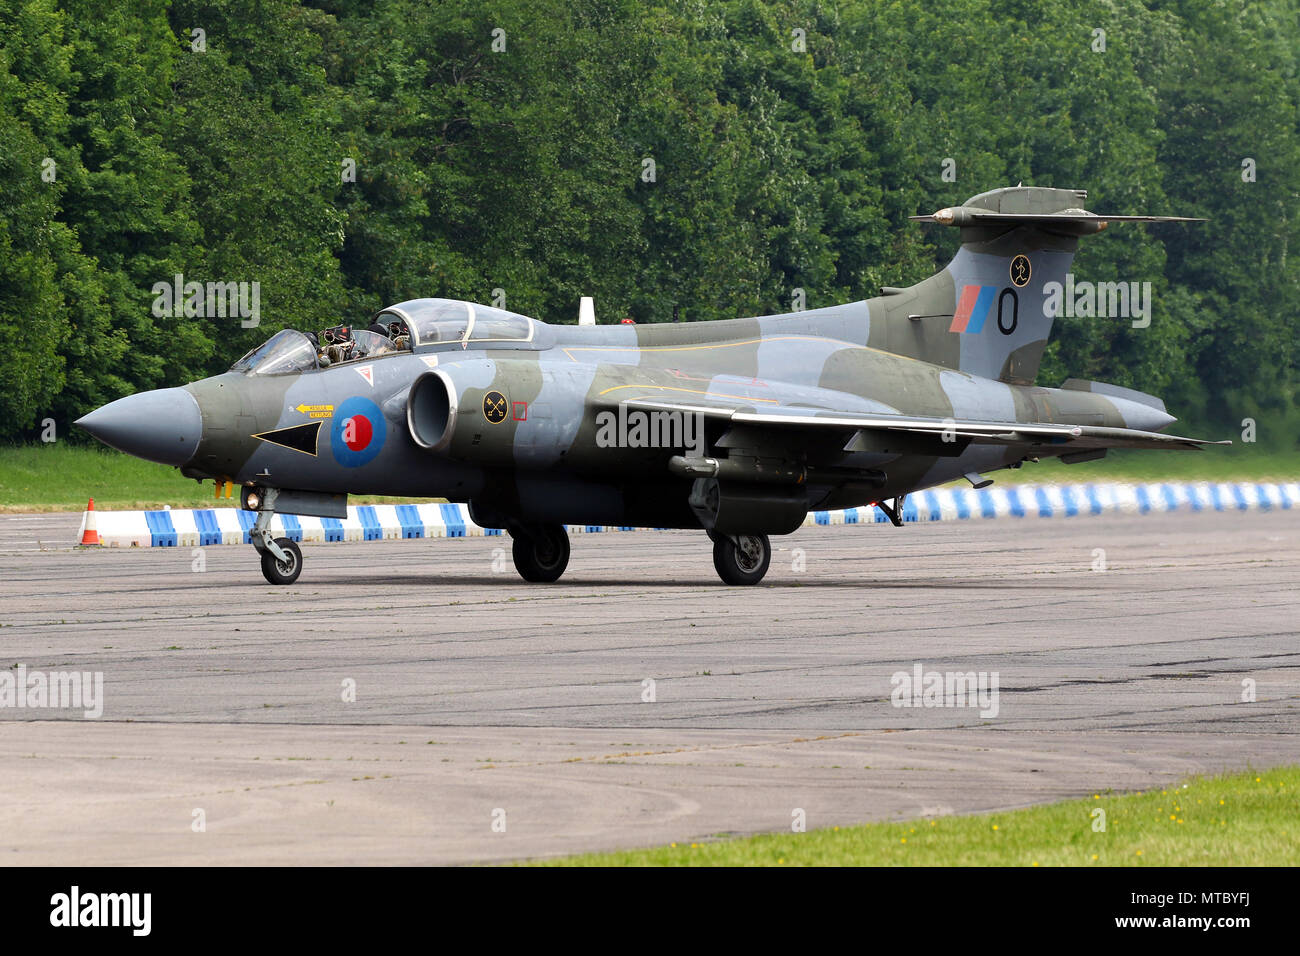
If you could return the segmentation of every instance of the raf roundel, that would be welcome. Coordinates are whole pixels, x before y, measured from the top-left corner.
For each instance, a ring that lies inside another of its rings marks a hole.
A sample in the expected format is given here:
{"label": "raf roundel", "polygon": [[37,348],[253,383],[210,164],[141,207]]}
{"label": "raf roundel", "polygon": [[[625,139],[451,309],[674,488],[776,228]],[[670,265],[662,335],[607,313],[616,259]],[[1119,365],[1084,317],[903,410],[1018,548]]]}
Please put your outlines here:
{"label": "raf roundel", "polygon": [[337,409],[331,425],[330,439],[331,449],[336,460],[345,467],[359,467],[372,461],[382,448],[386,437],[386,424],[380,409],[375,403],[363,397],[357,396],[344,401]]}

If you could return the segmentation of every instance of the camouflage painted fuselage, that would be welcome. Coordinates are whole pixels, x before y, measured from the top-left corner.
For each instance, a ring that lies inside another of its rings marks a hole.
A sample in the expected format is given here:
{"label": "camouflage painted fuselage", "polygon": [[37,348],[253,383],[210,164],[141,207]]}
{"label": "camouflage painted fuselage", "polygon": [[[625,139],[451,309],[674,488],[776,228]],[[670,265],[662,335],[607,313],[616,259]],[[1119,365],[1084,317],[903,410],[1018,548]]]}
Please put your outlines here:
{"label": "camouflage painted fuselage", "polygon": [[[1174,420],[1162,411],[1123,395],[1092,392],[1084,382],[1060,390],[998,381],[907,355],[927,349],[924,320],[909,318],[913,289],[903,294],[786,315],[712,322],[631,326],[552,326],[537,322],[532,342],[482,347],[453,343],[290,375],[224,374],[186,386],[203,412],[203,437],[186,473],[242,483],[335,493],[428,496],[471,502],[484,524],[505,524],[505,520],[695,528],[701,525],[687,504],[692,482],[669,472],[668,460],[683,449],[604,447],[597,439],[597,415],[636,400],[756,410],[799,409],[808,412],[886,414],[1003,422],[1048,422],[1156,429]],[[873,438],[864,449],[845,451],[855,427],[806,437],[709,421],[704,425],[710,453],[788,462],[809,471],[796,490],[808,509],[857,506],[941,483],[965,474],[1016,465],[1027,456],[1056,453],[1036,443],[940,447],[905,435]],[[415,381],[437,369],[456,386],[456,439],[442,452],[420,447],[410,434],[406,407]],[[261,436],[319,421],[314,447],[290,448]],[[494,423],[485,415],[484,400],[493,391],[506,399],[510,412]],[[947,319],[955,306],[956,288],[947,280]]]}

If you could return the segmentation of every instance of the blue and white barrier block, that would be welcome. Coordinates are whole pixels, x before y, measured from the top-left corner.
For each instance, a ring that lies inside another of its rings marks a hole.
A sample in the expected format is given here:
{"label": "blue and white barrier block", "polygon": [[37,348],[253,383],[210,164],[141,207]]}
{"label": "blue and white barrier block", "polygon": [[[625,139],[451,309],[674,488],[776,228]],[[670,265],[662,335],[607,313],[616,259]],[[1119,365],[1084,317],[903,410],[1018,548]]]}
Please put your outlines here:
{"label": "blue and white barrier block", "polygon": [[[979,489],[954,487],[930,489],[907,496],[902,515],[904,522],[1031,517],[1070,517],[1087,515],[1284,509],[1300,506],[1300,483],[1242,483],[1168,482],[1164,483],[1101,483],[1046,485],[1017,485]],[[858,508],[841,510],[809,512],[805,526],[888,522],[888,517],[878,509]]]}
{"label": "blue and white barrier block", "polygon": [[[978,490],[964,487],[929,489],[907,496],[901,516],[906,523],[1036,517],[1042,518],[1174,512],[1284,510],[1300,507],[1300,482],[1252,483],[1170,482],[1133,484],[1107,483],[996,486]],[[271,532],[302,543],[501,535],[500,529],[483,529],[471,521],[465,504],[349,505],[347,519],[276,514],[271,520]],[[256,514],[236,508],[164,509],[155,511],[96,511],[100,541],[107,547],[199,547],[218,544],[247,544]],[[809,512],[804,526],[888,523],[888,518],[878,508],[868,507]],[[568,525],[570,533],[633,531],[631,527]],[[84,514],[78,542],[86,523]]]}

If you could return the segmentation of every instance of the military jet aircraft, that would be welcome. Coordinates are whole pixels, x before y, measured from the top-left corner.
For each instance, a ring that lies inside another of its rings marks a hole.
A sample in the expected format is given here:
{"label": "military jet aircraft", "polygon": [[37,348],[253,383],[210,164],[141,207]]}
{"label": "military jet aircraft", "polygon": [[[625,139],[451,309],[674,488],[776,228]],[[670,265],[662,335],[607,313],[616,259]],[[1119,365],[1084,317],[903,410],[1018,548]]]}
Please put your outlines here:
{"label": "military jet aircraft", "polygon": [[466,503],[476,524],[509,532],[517,571],[529,582],[556,582],[570,559],[566,523],[704,530],[710,535],[717,574],[729,585],[753,585],[762,579],[772,558],[769,536],[792,533],[810,510],[876,505],[898,526],[906,494],[963,477],[982,488],[986,472],[1054,456],[1068,463],[1099,459],[1111,448],[1191,449],[1210,442],[1160,433],[1173,419],[1160,399],[1125,388],[1072,378],[1056,389],[1033,384],[1056,312],[1052,283],[1064,283],[1079,239],[1118,221],[1191,221],[1180,217],[1098,215],[1084,210],[1085,191],[1022,186],[992,190],[918,220],[960,229],[960,250],[942,271],[909,288],[889,288],[867,301],[772,316],[703,322],[605,326],[548,324],[526,316],[464,301],[422,297],[387,307],[367,330],[336,326],[317,336],[286,328],[215,377],[119,399],[75,423],[113,448],[177,467],[188,477],[242,485],[242,505],[258,515],[250,536],[268,582],[291,585],[303,569],[299,546],[268,530],[273,512],[344,517],[348,494],[435,496]]}

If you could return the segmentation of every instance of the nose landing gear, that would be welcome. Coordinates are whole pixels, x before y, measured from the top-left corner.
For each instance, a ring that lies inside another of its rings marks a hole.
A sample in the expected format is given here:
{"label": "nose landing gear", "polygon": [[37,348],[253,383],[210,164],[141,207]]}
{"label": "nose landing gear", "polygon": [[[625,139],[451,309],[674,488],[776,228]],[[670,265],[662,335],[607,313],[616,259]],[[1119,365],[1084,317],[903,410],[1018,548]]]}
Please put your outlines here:
{"label": "nose landing gear", "polygon": [[245,490],[242,501],[245,510],[256,510],[257,516],[254,525],[249,531],[251,543],[260,556],[262,573],[268,582],[274,585],[291,585],[297,580],[302,570],[302,560],[301,551],[297,544],[287,537],[273,538],[269,529],[279,489],[268,488],[264,489]]}

